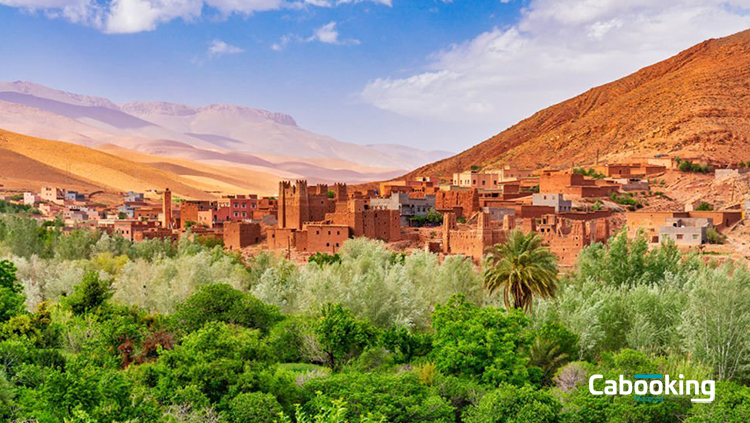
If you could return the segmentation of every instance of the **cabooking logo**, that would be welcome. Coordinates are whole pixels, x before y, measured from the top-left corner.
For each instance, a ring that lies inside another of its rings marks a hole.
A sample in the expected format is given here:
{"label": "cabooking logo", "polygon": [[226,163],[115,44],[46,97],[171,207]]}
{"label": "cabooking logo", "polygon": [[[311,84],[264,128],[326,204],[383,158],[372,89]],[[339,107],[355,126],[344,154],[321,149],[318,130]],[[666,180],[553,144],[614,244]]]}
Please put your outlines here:
{"label": "cabooking logo", "polygon": [[704,380],[700,382],[696,380],[685,380],[681,373],[677,379],[671,379],[669,375],[653,374],[635,374],[635,381],[625,379],[623,375],[619,375],[619,381],[613,380],[604,380],[604,390],[598,390],[595,385],[596,381],[605,379],[603,375],[594,374],[589,378],[589,392],[594,395],[635,395],[635,401],[644,402],[662,402],[665,396],[673,395],[678,396],[691,396],[691,402],[700,403],[706,403],[713,402],[715,395],[715,380]]}

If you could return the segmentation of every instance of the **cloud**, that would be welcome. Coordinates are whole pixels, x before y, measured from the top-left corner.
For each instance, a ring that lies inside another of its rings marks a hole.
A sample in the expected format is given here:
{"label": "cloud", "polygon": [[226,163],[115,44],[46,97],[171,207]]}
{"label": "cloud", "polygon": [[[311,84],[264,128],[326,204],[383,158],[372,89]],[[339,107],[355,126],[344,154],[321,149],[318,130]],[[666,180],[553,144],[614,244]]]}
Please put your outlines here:
{"label": "cloud", "polygon": [[356,39],[341,39],[340,40],[336,22],[333,21],[314,30],[312,35],[305,38],[292,34],[287,34],[281,37],[280,41],[274,44],[270,47],[276,51],[281,51],[289,44],[294,42],[303,43],[318,42],[335,45],[356,45],[360,44],[360,41]]}
{"label": "cloud", "polygon": [[333,7],[340,4],[368,2],[390,6],[392,0],[0,0],[0,5],[18,8],[31,12],[41,11],[46,17],[64,19],[76,24],[86,25],[108,33],[134,33],[154,30],[160,25],[178,19],[189,22],[197,20],[205,14],[212,14],[225,17],[235,14],[247,16],[258,12],[309,7]]}
{"label": "cloud", "polygon": [[229,54],[235,54],[245,52],[242,48],[228,44],[222,40],[214,39],[208,49],[208,57],[214,57]]}
{"label": "cloud", "polygon": [[370,81],[360,93],[363,99],[379,108],[410,117],[476,125],[486,131],[493,127],[495,132],[545,107],[578,94],[592,87],[624,76],[640,68],[671,56],[688,47],[709,38],[729,35],[750,27],[750,0],[531,0],[515,25],[487,31],[464,43],[450,46],[430,56],[423,69],[403,77],[383,77]]}

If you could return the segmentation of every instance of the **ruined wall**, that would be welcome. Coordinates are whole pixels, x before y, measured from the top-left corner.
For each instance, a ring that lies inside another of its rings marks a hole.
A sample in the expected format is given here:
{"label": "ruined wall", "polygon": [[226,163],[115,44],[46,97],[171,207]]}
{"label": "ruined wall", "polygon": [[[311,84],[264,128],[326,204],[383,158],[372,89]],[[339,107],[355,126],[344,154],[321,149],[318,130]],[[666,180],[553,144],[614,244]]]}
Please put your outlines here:
{"label": "ruined wall", "polygon": [[[508,228],[498,227],[493,227],[490,221],[490,217],[488,213],[480,213],[475,227],[469,227],[463,225],[459,227],[456,223],[456,216],[452,213],[445,213],[442,233],[443,249],[444,254],[454,254],[467,256],[472,258],[477,263],[481,261],[488,247],[505,241]],[[506,219],[504,225],[512,225],[512,219]]]}

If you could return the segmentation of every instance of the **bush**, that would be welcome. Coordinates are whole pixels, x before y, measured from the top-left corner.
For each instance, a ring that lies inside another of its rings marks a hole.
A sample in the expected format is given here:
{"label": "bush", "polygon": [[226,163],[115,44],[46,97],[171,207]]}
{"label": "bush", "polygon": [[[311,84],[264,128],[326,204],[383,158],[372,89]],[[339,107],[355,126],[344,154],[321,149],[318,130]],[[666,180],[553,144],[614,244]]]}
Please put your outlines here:
{"label": "bush", "polygon": [[498,389],[488,393],[474,406],[467,409],[463,415],[463,422],[468,423],[556,423],[560,421],[561,404],[555,397],[544,391],[536,390],[528,385],[521,387],[505,384],[501,384]]}
{"label": "bush", "polygon": [[173,317],[180,330],[187,332],[191,332],[203,327],[206,322],[222,322],[236,324],[246,327],[258,329],[265,333],[277,322],[283,318],[276,307],[267,305],[251,295],[237,290],[226,284],[211,284],[202,288],[183,303],[179,305]]}
{"label": "bush", "polygon": [[707,242],[710,244],[725,244],[727,236],[717,231],[715,227],[709,227],[706,232]]}
{"label": "bush", "polygon": [[713,172],[713,167],[708,165],[701,165],[696,163],[692,163],[692,162],[688,160],[684,160],[679,163],[679,170],[683,172],[696,173],[700,173],[705,174]]}
{"label": "bush", "polygon": [[254,392],[240,394],[233,398],[229,404],[229,410],[227,414],[230,422],[239,423],[273,423],[277,421],[282,412],[282,408],[274,396],[267,393]]}

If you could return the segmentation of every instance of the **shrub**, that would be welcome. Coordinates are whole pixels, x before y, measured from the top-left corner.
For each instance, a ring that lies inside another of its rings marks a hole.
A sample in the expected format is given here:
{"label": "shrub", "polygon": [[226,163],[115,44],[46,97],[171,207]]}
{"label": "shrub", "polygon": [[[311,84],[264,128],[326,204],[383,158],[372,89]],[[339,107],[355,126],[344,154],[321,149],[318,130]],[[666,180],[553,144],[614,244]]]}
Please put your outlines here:
{"label": "shrub", "polygon": [[282,412],[281,406],[273,395],[266,393],[254,392],[252,393],[243,393],[236,396],[229,403],[229,410],[227,414],[230,422],[239,423],[275,423]]}
{"label": "shrub", "polygon": [[237,290],[226,284],[211,284],[202,288],[183,303],[179,305],[173,317],[180,330],[187,332],[192,332],[202,327],[206,322],[221,322],[237,324],[245,327],[259,329],[265,333],[277,322],[281,320],[281,315],[276,307],[267,305],[251,295]]}
{"label": "shrub", "polygon": [[521,387],[505,384],[501,384],[498,389],[488,393],[474,406],[467,409],[463,415],[463,422],[468,423],[556,423],[560,421],[561,404],[555,397],[544,391],[536,390],[528,385]]}

